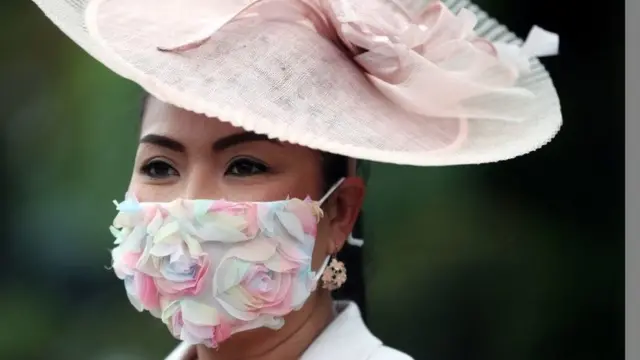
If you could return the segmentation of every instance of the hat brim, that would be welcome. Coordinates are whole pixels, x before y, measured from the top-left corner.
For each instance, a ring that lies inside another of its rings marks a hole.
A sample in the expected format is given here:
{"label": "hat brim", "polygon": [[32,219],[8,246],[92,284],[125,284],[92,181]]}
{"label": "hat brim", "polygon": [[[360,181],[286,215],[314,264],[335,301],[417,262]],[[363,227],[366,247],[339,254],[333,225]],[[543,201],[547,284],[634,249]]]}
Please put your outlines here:
{"label": "hat brim", "polygon": [[[179,27],[187,16],[193,24],[207,20],[207,8],[183,14],[150,14],[148,9],[136,6],[137,0],[33,0],[58,27],[99,61],[121,76],[136,82],[152,95],[167,103],[283,141],[359,159],[408,165],[431,166],[486,163],[509,159],[536,150],[551,140],[559,130],[562,120],[558,96],[548,73],[537,59],[533,59],[531,71],[520,78],[517,85],[531,92],[536,98],[521,110],[525,120],[517,122],[499,120],[426,117],[409,112],[389,101],[345,52],[333,43],[310,29],[292,23],[249,19],[229,23],[217,32],[204,44],[187,52],[178,53],[158,51],[160,46],[187,29]],[[521,43],[520,39],[467,0],[444,1],[454,12],[465,6],[479,18],[477,33],[488,40]]]}

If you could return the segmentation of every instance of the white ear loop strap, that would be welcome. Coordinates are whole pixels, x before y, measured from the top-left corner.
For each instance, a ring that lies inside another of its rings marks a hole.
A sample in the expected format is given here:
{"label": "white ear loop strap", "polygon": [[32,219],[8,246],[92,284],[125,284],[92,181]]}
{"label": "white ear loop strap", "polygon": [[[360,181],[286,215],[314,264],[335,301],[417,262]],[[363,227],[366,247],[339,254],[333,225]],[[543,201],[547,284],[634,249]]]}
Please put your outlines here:
{"label": "white ear loop strap", "polygon": [[[343,177],[334,184],[327,192],[318,202],[319,205],[322,205],[335,191],[344,181],[346,179]],[[317,271],[315,275],[314,282],[319,281],[327,267],[329,263],[331,257],[329,254],[325,259],[321,267]],[[347,241],[348,244],[353,246],[362,247],[364,242],[362,239],[353,238],[352,234],[349,234]]]}
{"label": "white ear loop strap", "polygon": [[329,263],[329,261],[331,257],[329,254],[325,259],[322,266],[319,268],[315,275],[314,279],[314,283],[316,283],[319,281],[327,267]]}
{"label": "white ear loop strap", "polygon": [[[343,177],[335,183],[319,201],[318,203],[321,205],[331,196],[340,185],[344,182],[345,178]],[[347,243],[350,245],[358,247],[362,247],[364,243],[363,239],[354,238],[351,233],[347,239]]]}
{"label": "white ear loop strap", "polygon": [[355,238],[350,234],[347,239],[347,243],[350,245],[358,247],[362,247],[364,243],[364,241],[363,239]]}
{"label": "white ear loop strap", "polygon": [[[318,202],[319,205],[322,205],[335,191],[344,181],[346,179],[343,177],[336,182],[326,193]],[[331,257],[329,254],[325,259],[322,266],[319,268],[315,275],[314,282],[317,282],[322,276],[327,266]]]}
{"label": "white ear loop strap", "polygon": [[322,205],[335,191],[344,181],[345,179],[344,177],[340,179],[326,192],[326,194],[318,201],[319,205]]}

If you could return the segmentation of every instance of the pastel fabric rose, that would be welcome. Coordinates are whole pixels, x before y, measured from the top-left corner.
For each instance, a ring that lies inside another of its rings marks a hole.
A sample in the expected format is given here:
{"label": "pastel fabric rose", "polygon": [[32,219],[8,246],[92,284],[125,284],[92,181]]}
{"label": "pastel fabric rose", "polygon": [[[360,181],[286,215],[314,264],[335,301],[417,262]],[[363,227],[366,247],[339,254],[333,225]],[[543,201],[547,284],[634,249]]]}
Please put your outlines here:
{"label": "pastel fabric rose", "polygon": [[260,229],[257,216],[258,205],[254,203],[237,203],[221,200],[223,201],[217,201],[212,204],[209,210],[214,213],[229,215],[244,220],[244,224],[241,227],[244,234],[249,238],[255,237]]}
{"label": "pastel fabric rose", "polygon": [[315,276],[310,267],[318,220],[323,215],[317,203],[309,199],[304,200],[294,199],[272,202],[234,202],[207,200],[178,200],[168,203],[140,203],[131,195],[124,202],[118,205],[119,212],[111,229],[117,246],[112,251],[114,273],[124,282],[131,304],[140,311],[146,310],[161,318],[175,337],[192,344],[202,343],[213,348],[236,332],[262,327],[277,329],[284,324],[283,316],[300,308],[315,288]]}
{"label": "pastel fabric rose", "polygon": [[165,306],[162,317],[174,337],[190,344],[203,344],[212,348],[217,347],[219,343],[229,338],[232,334],[231,323],[222,318],[216,308],[188,300],[181,302],[174,301]]}
{"label": "pastel fabric rose", "polygon": [[128,196],[124,203],[118,204],[119,213],[116,217],[111,230],[116,239],[112,254],[114,271],[119,278],[124,280],[130,302],[140,311],[147,310],[155,314],[159,311],[159,303],[161,294],[169,296],[179,296],[185,294],[196,295],[202,286],[204,276],[207,272],[209,263],[201,248],[200,243],[191,236],[182,234],[180,221],[176,220],[185,218],[175,216],[178,211],[186,212],[180,201],[163,207],[159,204],[141,204],[132,196]]}
{"label": "pastel fabric rose", "polygon": [[286,205],[286,210],[298,219],[302,226],[302,231],[306,234],[314,237],[316,236],[318,220],[322,215],[322,210],[310,198],[304,199],[306,200],[292,199]]}
{"label": "pastel fabric rose", "polygon": [[125,288],[130,301],[135,308],[139,311],[147,310],[151,312],[156,316],[160,308],[160,299],[158,290],[154,280],[151,276],[136,270],[141,254],[124,251],[122,247],[117,247],[112,251],[113,263],[112,267],[117,277],[125,282]]}
{"label": "pastel fabric rose", "polygon": [[213,286],[215,295],[226,312],[235,319],[246,321],[254,321],[262,315],[279,316],[284,316],[292,310],[300,308],[312,290],[307,282],[299,282],[300,276],[310,276],[307,264],[310,260],[311,256],[286,243],[285,239],[265,241],[255,241],[230,250],[222,260],[215,272]]}
{"label": "pastel fabric rose", "polygon": [[203,344],[209,347],[214,348],[227,339],[235,333],[263,327],[278,329],[284,324],[283,320],[268,316],[263,316],[251,322],[240,321],[227,318],[214,307],[192,300],[186,300],[182,301],[174,301],[164,306],[164,310],[162,314],[162,319],[174,337],[189,344]]}
{"label": "pastel fabric rose", "polygon": [[129,276],[133,276],[136,270],[137,265],[141,255],[142,254],[128,251],[127,251],[122,247],[120,246],[115,248],[111,251],[112,257],[112,267],[117,277],[122,280]]}
{"label": "pastel fabric rose", "polygon": [[141,272],[136,272],[132,275],[129,275],[124,278],[125,288],[129,299],[133,306],[139,311],[147,310],[153,315],[157,317],[159,316],[160,306],[160,295],[156,286],[153,278]]}
{"label": "pastel fabric rose", "polygon": [[156,280],[157,287],[162,294],[175,297],[199,294],[204,284],[205,277],[208,273],[210,264],[207,255],[194,258],[184,253],[179,253],[163,257],[160,261],[159,269],[160,275]]}

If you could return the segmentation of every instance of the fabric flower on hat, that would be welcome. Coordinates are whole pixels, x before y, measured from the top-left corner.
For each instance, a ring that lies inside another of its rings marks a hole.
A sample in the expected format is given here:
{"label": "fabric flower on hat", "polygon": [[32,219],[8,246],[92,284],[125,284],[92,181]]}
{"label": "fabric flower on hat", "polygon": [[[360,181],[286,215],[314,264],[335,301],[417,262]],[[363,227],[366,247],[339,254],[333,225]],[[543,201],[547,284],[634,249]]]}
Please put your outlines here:
{"label": "fabric flower on hat", "polygon": [[329,15],[342,41],[374,86],[393,102],[406,109],[424,116],[489,118],[507,120],[520,120],[519,116],[505,111],[493,101],[473,101],[482,96],[484,100],[496,95],[502,101],[528,101],[534,95],[526,90],[514,86],[518,77],[518,69],[500,58],[493,44],[477,36],[473,30],[478,20],[471,11],[463,8],[456,15],[441,2],[432,2],[419,11],[417,4],[410,12],[391,0],[371,2],[352,0],[326,0]]}

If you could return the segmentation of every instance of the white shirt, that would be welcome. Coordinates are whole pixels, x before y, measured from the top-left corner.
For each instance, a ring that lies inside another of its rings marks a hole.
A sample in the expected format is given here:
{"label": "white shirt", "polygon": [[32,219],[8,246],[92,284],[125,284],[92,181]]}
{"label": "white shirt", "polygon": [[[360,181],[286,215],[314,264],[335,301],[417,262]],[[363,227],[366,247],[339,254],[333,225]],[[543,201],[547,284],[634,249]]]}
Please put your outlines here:
{"label": "white shirt", "polygon": [[[414,360],[410,356],[399,351],[386,346],[370,332],[364,323],[360,312],[356,304],[352,302],[335,301],[335,307],[338,314],[335,318],[323,331],[307,349],[300,360]],[[165,360],[182,360],[190,346],[182,342]]]}

